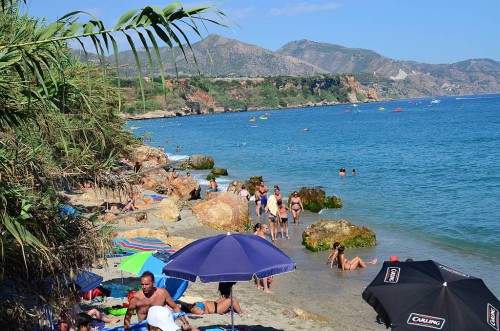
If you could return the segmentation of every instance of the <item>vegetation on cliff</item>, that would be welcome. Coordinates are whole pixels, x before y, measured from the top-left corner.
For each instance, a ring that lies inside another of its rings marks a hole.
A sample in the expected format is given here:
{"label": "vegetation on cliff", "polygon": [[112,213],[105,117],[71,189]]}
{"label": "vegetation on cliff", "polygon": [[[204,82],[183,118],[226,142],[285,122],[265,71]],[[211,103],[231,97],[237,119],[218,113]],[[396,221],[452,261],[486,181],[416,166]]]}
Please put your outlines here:
{"label": "vegetation on cliff", "polygon": [[135,80],[125,80],[121,83],[125,97],[124,106],[124,112],[128,114],[135,114],[158,110],[172,112],[172,115],[184,115],[230,111],[295,107],[310,105],[376,101],[376,95],[358,85],[353,76],[347,75],[332,75],[328,76],[288,77],[246,78],[225,78],[191,77],[175,79],[167,79],[166,83],[167,89],[166,97],[163,93],[163,84],[160,79],[148,80],[144,83],[146,98],[146,104],[139,101],[140,93],[139,83]]}

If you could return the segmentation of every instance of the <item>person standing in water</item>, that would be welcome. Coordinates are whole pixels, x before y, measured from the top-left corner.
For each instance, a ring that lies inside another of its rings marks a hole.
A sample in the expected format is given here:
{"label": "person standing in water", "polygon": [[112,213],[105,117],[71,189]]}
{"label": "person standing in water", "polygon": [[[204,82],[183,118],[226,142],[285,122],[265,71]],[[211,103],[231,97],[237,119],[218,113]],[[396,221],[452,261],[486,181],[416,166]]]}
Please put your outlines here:
{"label": "person standing in water", "polygon": [[295,191],[290,199],[289,205],[294,221],[294,225],[298,225],[300,220],[300,215],[301,211],[305,211],[304,210],[301,199],[298,195],[298,191]]}

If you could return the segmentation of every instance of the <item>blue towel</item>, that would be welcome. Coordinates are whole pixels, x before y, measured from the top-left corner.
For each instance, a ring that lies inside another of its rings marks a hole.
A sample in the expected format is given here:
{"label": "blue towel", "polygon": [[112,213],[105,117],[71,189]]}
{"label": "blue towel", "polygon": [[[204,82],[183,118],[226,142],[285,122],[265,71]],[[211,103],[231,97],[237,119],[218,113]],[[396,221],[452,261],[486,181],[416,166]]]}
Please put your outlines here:
{"label": "blue towel", "polygon": [[[147,325],[147,321],[141,321],[143,322],[134,323],[130,325],[130,330],[133,331],[148,331]],[[121,326],[117,326],[119,327],[109,328],[105,328],[101,330],[103,331],[123,331],[125,327]]]}

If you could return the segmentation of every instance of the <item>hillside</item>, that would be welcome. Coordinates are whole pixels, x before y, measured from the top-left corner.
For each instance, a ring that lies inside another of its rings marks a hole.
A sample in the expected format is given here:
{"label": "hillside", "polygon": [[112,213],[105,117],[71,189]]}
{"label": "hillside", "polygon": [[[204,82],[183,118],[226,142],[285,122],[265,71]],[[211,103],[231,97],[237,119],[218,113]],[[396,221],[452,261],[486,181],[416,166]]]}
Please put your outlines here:
{"label": "hillside", "polygon": [[130,118],[169,117],[202,114],[296,107],[301,107],[377,101],[377,94],[371,89],[364,89],[351,75],[339,75],[335,76],[289,77],[249,78],[244,79],[234,78],[222,78],[194,77],[170,79],[166,81],[167,95],[163,95],[161,80],[145,81],[146,103],[142,103],[137,81],[132,79],[126,79],[122,81],[122,90],[125,97],[123,111]]}
{"label": "hillside", "polygon": [[[177,72],[172,57],[172,51],[165,46],[160,50],[164,63],[163,71],[169,76],[177,76],[231,77],[244,79],[250,77],[305,77],[323,75],[354,74],[356,79],[365,89],[370,88],[374,90],[380,100],[425,97],[445,95],[460,95],[494,93],[500,92],[500,62],[489,59],[473,59],[451,64],[429,64],[412,61],[400,61],[384,57],[373,51],[305,40],[289,42],[277,51],[273,52],[257,46],[247,44],[214,34],[201,41],[191,45],[198,62],[198,68],[192,60],[186,63],[183,54],[178,48],[174,49]],[[121,67],[120,77],[137,77],[135,61],[131,50],[119,53]],[[138,53],[143,69],[143,76],[149,76],[146,51],[139,49]],[[153,70],[155,76],[159,75],[160,70],[155,63]],[[188,58],[191,58],[191,51],[187,47]]]}
{"label": "hillside", "polygon": [[[203,40],[192,45],[192,51],[186,46],[187,59],[192,59],[194,54],[198,62],[199,72],[196,63],[192,60],[186,61],[179,47],[174,49],[177,72],[172,57],[172,51],[166,47],[161,48],[161,53],[164,66],[163,68],[165,73],[173,76],[177,74],[181,76],[198,75],[214,77],[258,77],[281,76],[308,76],[327,73],[327,71],[313,65],[287,55],[281,55],[257,46],[247,44],[220,36],[212,34]],[[134,57],[131,51],[119,52],[120,64],[129,64],[124,72],[127,77],[135,75]],[[139,56],[144,69],[143,74],[148,75],[146,52],[139,49]],[[155,75],[159,75],[159,70],[155,63],[154,71]]]}
{"label": "hillside", "polygon": [[279,54],[292,56],[306,62],[312,63],[332,74],[349,73],[357,74],[366,73],[390,79],[390,84],[381,86],[371,85],[378,93],[380,97],[391,96],[410,98],[415,97],[424,97],[440,95],[457,95],[472,94],[495,93],[500,91],[500,62],[487,59],[473,59],[452,64],[429,64],[410,61],[399,61],[387,58],[369,50],[349,48],[327,43],[321,43],[305,40],[301,40],[288,43],[275,52]]}

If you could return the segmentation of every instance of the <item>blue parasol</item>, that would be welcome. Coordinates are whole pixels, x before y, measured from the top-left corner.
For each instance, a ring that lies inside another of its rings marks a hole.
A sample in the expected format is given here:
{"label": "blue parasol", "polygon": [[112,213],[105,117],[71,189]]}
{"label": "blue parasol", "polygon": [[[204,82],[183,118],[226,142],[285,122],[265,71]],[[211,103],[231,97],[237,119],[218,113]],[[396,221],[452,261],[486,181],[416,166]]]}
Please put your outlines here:
{"label": "blue parasol", "polygon": [[[198,276],[202,283],[219,282],[236,282],[252,280],[254,275],[259,278],[263,278],[296,270],[294,262],[278,248],[261,237],[254,235],[227,233],[198,240],[186,246],[171,256],[169,261],[163,268],[163,273],[169,276],[195,282]],[[232,286],[231,287],[231,320],[232,330],[234,330],[234,320]]]}

